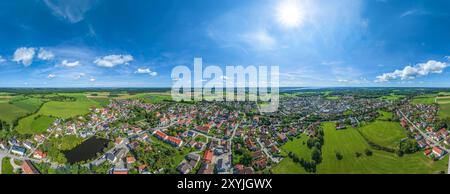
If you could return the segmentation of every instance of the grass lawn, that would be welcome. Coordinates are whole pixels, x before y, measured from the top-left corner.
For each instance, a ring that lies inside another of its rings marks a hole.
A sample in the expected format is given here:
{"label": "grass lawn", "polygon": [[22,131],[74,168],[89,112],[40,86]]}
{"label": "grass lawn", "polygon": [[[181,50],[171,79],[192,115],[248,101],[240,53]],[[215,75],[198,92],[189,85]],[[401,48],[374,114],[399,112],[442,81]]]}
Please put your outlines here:
{"label": "grass lawn", "polygon": [[393,115],[393,113],[384,111],[378,111],[380,115],[377,119],[378,120],[382,120],[386,121],[387,120],[392,119]]}
{"label": "grass lawn", "polygon": [[[325,143],[322,149],[323,155],[323,162],[317,166],[317,172],[324,174],[334,174],[338,173],[353,174],[380,174],[393,174],[406,173],[410,174],[415,173],[423,174],[438,173],[447,170],[447,166],[448,156],[441,160],[436,162],[425,157],[421,152],[414,154],[409,154],[399,158],[396,154],[370,149],[374,152],[372,156],[367,156],[364,154],[364,150],[370,147],[360,134],[355,129],[351,128],[344,130],[335,130],[335,123],[328,122],[323,124],[325,135]],[[336,160],[335,151],[339,151],[343,156],[343,160]],[[363,154],[358,159],[355,155],[355,152],[359,152]]]}
{"label": "grass lawn", "polygon": [[57,117],[67,119],[75,116],[82,115],[89,113],[89,108],[92,106],[99,106],[101,105],[97,102],[92,100],[86,99],[82,99],[84,100],[79,100],[72,102],[64,102],[52,101],[45,104],[38,113],[39,114]]}
{"label": "grass lawn", "polygon": [[24,109],[8,103],[9,102],[3,102],[5,103],[0,103],[0,119],[5,121],[11,123],[16,119],[29,113],[30,112]]}
{"label": "grass lawn", "polygon": [[98,97],[96,98],[89,98],[92,100],[99,103],[100,106],[105,107],[108,105],[109,105],[110,101],[110,99],[108,98]]}
{"label": "grass lawn", "polygon": [[45,133],[48,127],[54,122],[55,118],[43,115],[44,116],[31,115],[20,120],[18,125],[15,129],[21,134],[40,134]]}
{"label": "grass lawn", "polygon": [[406,96],[402,95],[390,94],[391,95],[386,95],[379,98],[380,99],[392,101],[394,100],[398,100],[403,98]]}
{"label": "grass lawn", "polygon": [[439,106],[439,110],[438,114],[440,118],[443,118],[450,117],[450,104],[440,104]]}
{"label": "grass lawn", "polygon": [[141,93],[143,94],[127,95],[119,97],[119,99],[141,99],[145,101],[143,102],[150,103],[157,103],[162,102],[166,100],[172,100],[171,94],[169,93]]}
{"label": "grass lawn", "polygon": [[281,147],[282,153],[282,154],[286,156],[280,163],[275,166],[272,170],[275,174],[303,174],[307,173],[303,167],[299,164],[294,162],[291,158],[287,157],[288,152],[292,152],[299,156],[300,158],[304,158],[306,160],[310,160],[311,156],[311,150],[307,147],[306,142],[308,138],[305,134],[300,137],[288,142]]}
{"label": "grass lawn", "polygon": [[331,100],[337,100],[341,97],[337,96],[326,96],[326,99]]}
{"label": "grass lawn", "polygon": [[306,174],[309,172],[306,172],[304,168],[299,164],[294,162],[291,158],[287,157],[286,157],[278,164],[273,168],[272,167],[272,172],[275,174]]}
{"label": "grass lawn", "polygon": [[1,174],[14,174],[14,170],[13,167],[10,162],[10,158],[6,157],[5,156],[2,160],[2,170]]}
{"label": "grass lawn", "polygon": [[18,107],[26,110],[30,112],[34,112],[42,105],[43,101],[41,99],[35,98],[26,98],[28,99],[18,101],[14,101],[12,104]]}
{"label": "grass lawn", "polygon": [[42,107],[37,113],[30,116],[24,118],[20,120],[18,125],[16,128],[20,134],[37,134],[44,133],[47,128],[48,128],[55,118],[63,118],[65,119],[89,113],[89,108],[92,106],[100,106],[99,102],[87,98],[82,94],[67,94],[67,96],[71,96],[76,98],[78,100],[71,102],[51,101],[46,103]]}
{"label": "grass lawn", "polygon": [[375,121],[359,128],[363,135],[367,138],[374,143],[375,143],[384,147],[395,148],[396,148],[401,139],[406,138],[406,132],[401,126],[399,123],[386,121]]}

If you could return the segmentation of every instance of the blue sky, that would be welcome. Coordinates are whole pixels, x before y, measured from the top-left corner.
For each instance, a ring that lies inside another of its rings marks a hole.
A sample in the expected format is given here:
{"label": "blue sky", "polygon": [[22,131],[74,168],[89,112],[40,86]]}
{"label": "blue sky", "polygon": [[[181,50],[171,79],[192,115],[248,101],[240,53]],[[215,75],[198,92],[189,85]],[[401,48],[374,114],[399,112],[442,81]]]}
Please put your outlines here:
{"label": "blue sky", "polygon": [[169,77],[173,67],[180,65],[192,67],[194,57],[202,57],[205,65],[218,65],[223,67],[227,65],[280,65],[280,86],[436,86],[443,87],[450,86],[450,34],[450,1],[442,0],[429,1],[405,0],[341,0],[337,1],[321,0],[161,0],[126,0],[16,0],[0,2],[0,87],[171,87],[173,80]]}

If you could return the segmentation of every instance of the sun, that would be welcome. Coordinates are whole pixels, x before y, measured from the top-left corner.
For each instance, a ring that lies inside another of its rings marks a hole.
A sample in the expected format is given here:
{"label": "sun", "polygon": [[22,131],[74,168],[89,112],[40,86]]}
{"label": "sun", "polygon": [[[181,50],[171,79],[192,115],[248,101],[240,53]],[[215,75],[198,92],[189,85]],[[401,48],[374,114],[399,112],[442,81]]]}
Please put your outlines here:
{"label": "sun", "polygon": [[301,25],[304,19],[304,14],[303,16],[302,8],[298,0],[282,0],[284,1],[280,2],[276,8],[276,15],[279,23],[283,26],[289,28],[293,28],[297,27]]}

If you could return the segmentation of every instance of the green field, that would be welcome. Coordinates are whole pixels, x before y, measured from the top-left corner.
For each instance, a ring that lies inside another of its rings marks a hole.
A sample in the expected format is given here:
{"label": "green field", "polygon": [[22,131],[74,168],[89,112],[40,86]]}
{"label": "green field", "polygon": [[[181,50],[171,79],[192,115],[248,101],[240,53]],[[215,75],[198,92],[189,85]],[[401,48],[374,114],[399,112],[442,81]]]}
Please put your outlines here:
{"label": "green field", "polygon": [[11,123],[16,119],[29,113],[27,110],[18,107],[8,103],[9,102],[3,102],[5,103],[0,103],[0,119],[5,121]]}
{"label": "green field", "polygon": [[101,97],[102,98],[89,98],[92,100],[98,102],[96,103],[100,103],[98,104],[103,107],[107,106],[110,102],[110,99],[109,98],[105,98]]}
{"label": "green field", "polygon": [[439,106],[439,110],[438,114],[440,118],[443,118],[450,117],[450,104],[440,104]]}
{"label": "green field", "polygon": [[93,106],[100,106],[100,105],[97,101],[91,100],[87,98],[78,98],[76,101],[72,102],[64,102],[52,101],[45,104],[37,114],[38,114],[57,117],[67,119],[75,116],[82,115],[89,113],[89,108]]}
{"label": "green field", "polygon": [[28,98],[23,100],[17,101],[13,101],[12,103],[13,105],[26,110],[30,112],[35,112],[42,104],[43,103],[41,99],[35,98]]}
{"label": "green field", "polygon": [[378,120],[388,121],[388,120],[393,118],[393,113],[384,111],[378,111],[380,115],[377,119]]}
{"label": "green field", "polygon": [[434,95],[421,95],[423,96],[418,96],[413,98],[412,103],[415,104],[431,104],[435,103],[435,100],[436,96]]}
{"label": "green field", "polygon": [[361,127],[359,129],[364,136],[369,140],[374,143],[384,147],[392,148],[396,148],[399,143],[402,139],[406,138],[406,131],[401,127],[399,123],[394,122],[382,121],[376,121],[374,122]]}
{"label": "green field", "polygon": [[[309,137],[305,136],[307,135],[303,135],[299,138],[297,138],[292,141],[287,142],[286,144],[281,147],[282,153],[285,157],[290,152],[294,153],[301,158],[303,158],[306,160],[310,160],[311,156],[311,150],[307,147],[306,142]],[[299,164],[294,162],[291,158],[287,157],[286,158],[282,160],[279,164],[272,169],[273,172],[277,174],[302,174],[307,173],[303,167]]]}
{"label": "green field", "polygon": [[4,158],[3,158],[1,162],[2,162],[2,170],[1,174],[14,174],[14,170],[13,167],[10,162],[10,158],[6,157]]}
{"label": "green field", "polygon": [[169,101],[172,100],[170,93],[141,93],[143,94],[127,95],[120,97],[120,99],[142,99],[144,102],[149,103],[157,103],[165,101]]}
{"label": "green field", "polygon": [[77,99],[74,101],[51,101],[44,104],[40,110],[36,113],[30,116],[24,118],[20,120],[18,125],[15,129],[21,134],[37,134],[44,133],[46,130],[55,119],[56,118],[61,118],[65,119],[89,113],[89,108],[93,106],[100,107],[100,102],[95,101],[88,98],[81,94],[63,94],[63,95],[75,97]]}
{"label": "green field", "polygon": [[[322,149],[323,157],[323,161],[317,167],[317,174],[404,174],[430,174],[443,172],[447,172],[447,166],[448,156],[441,160],[436,162],[424,156],[422,152],[405,155],[402,157],[397,156],[396,154],[372,149],[366,141],[360,134],[357,129],[351,128],[344,130],[336,130],[334,122],[327,122],[323,124],[325,135],[325,143]],[[300,165],[293,162],[290,158],[286,157],[276,166],[272,170],[273,173],[280,174],[303,174],[308,173]],[[299,139],[289,143],[282,147],[282,151],[291,150],[300,155],[308,155],[307,149],[302,143],[304,140]],[[372,157],[365,155],[365,149],[370,149],[373,153]],[[336,160],[336,152],[340,152],[343,156],[342,160]],[[359,157],[356,157],[356,152],[363,154]],[[385,132],[386,135],[392,132]]]}
{"label": "green field", "polygon": [[401,99],[405,97],[404,95],[390,94],[391,95],[386,95],[379,98],[379,99],[388,100],[390,101],[397,100]]}

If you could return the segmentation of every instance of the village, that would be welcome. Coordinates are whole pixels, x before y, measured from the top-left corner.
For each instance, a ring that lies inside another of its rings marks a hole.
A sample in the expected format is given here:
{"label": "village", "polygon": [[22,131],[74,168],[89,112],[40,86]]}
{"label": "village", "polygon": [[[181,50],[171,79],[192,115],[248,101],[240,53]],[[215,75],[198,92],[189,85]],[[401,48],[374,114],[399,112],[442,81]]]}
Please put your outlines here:
{"label": "village", "polygon": [[[126,174],[153,174],[170,173],[193,174],[240,174],[271,173],[271,168],[279,163],[285,158],[280,147],[301,135],[314,137],[318,135],[321,122],[335,121],[337,130],[344,130],[348,127],[357,127],[362,122],[371,122],[379,116],[379,109],[395,112],[402,127],[414,134],[417,145],[431,159],[440,160],[448,151],[447,147],[450,143],[448,131],[444,128],[436,128],[437,107],[433,105],[413,105],[405,101],[399,104],[377,99],[356,98],[352,96],[344,96],[337,100],[331,100],[321,96],[297,96],[282,98],[279,112],[270,114],[259,114],[255,104],[250,102],[207,102],[185,103],[163,103],[149,104],[137,99],[133,100],[111,100],[106,108],[91,108],[90,114],[66,120],[58,119],[48,128],[46,133],[33,136],[25,139],[11,138],[6,142],[0,142],[0,153],[13,159],[21,161],[21,165],[15,165],[16,171],[28,174],[41,174],[42,168],[53,169],[67,168],[68,165],[79,165],[91,172],[95,169],[103,169],[93,173]],[[96,138],[105,140],[100,149],[88,158],[80,160],[68,158],[70,151],[82,146],[83,142]],[[71,137],[75,143],[63,151],[55,151],[54,147],[61,148],[64,143],[56,144],[59,139]]]}

